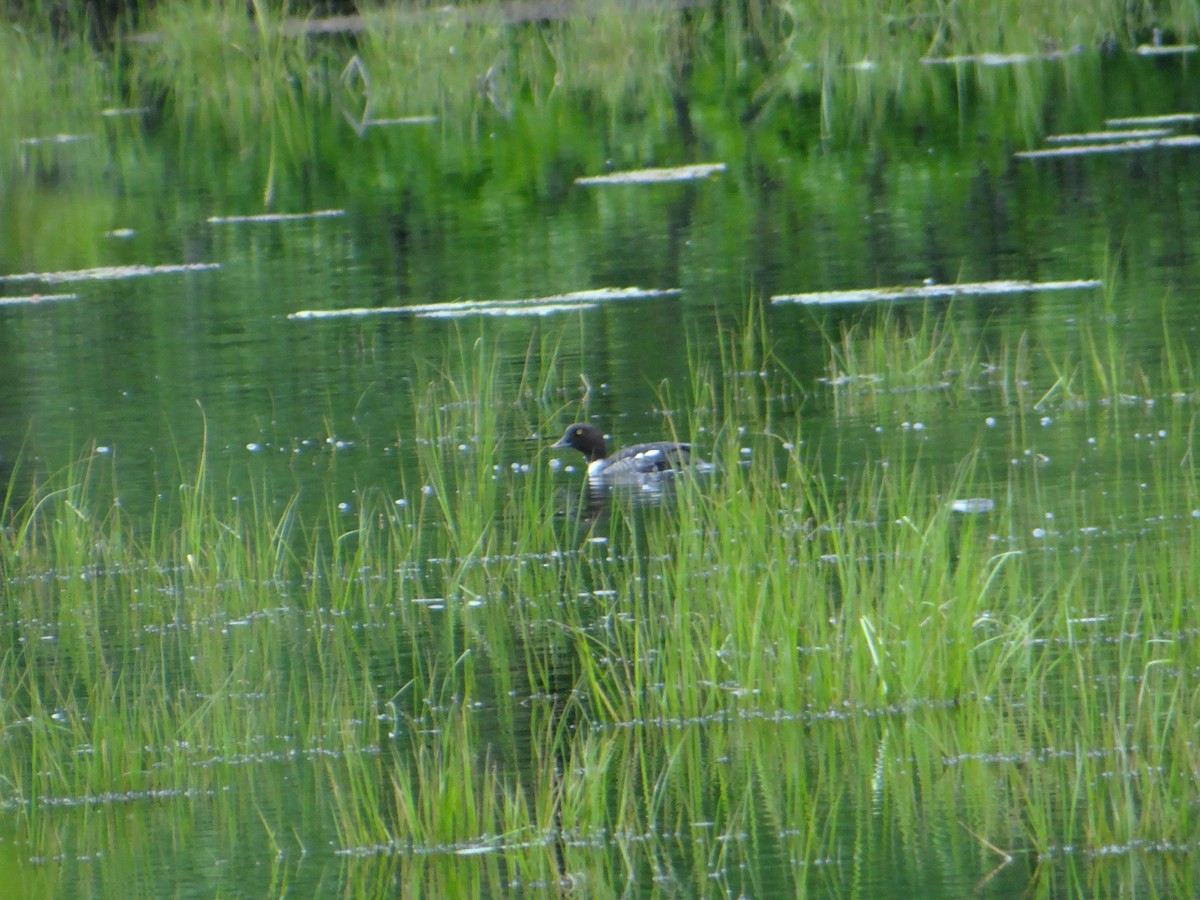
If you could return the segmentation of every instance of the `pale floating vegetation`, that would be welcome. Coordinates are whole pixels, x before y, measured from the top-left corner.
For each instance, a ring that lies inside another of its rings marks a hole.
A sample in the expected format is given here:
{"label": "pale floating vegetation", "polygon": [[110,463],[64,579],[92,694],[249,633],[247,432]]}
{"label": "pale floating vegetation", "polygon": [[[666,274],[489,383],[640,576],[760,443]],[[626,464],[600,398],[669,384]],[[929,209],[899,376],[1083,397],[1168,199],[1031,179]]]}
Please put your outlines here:
{"label": "pale floating vegetation", "polygon": [[1057,146],[1034,150],[1018,151],[1013,155],[1017,158],[1032,159],[1133,152],[1162,148],[1192,148],[1200,146],[1200,136],[1172,134],[1172,126],[1194,123],[1200,117],[1193,113],[1177,113],[1162,115],[1105,119],[1106,130],[1101,131],[1047,136],[1046,142]]}
{"label": "pale floating vegetation", "polygon": [[1161,45],[1155,44],[1143,44],[1136,47],[1136,53],[1141,56],[1161,56],[1182,55],[1194,53],[1200,49],[1200,45],[1192,44]]}
{"label": "pale floating vegetation", "polygon": [[512,306],[502,306],[498,305],[469,309],[448,308],[432,310],[423,310],[414,315],[423,318],[459,318],[473,316],[541,316],[596,309],[599,305],[594,302],[580,302],[576,303],[517,304]]}
{"label": "pale floating vegetation", "polygon": [[1029,159],[1056,157],[1095,155],[1130,152],[1163,148],[1191,148],[1200,147],[1200,136],[1182,135],[1160,138],[1068,146],[1026,151],[1018,151],[1013,155],[1018,158]]}
{"label": "pale floating vegetation", "polygon": [[341,217],[345,215],[345,209],[326,209],[302,213],[275,213],[244,215],[216,216],[209,216],[206,221],[210,224],[253,224],[272,223]]}
{"label": "pale floating vegetation", "polygon": [[1110,141],[1122,141],[1166,137],[1172,134],[1168,129],[1147,129],[1109,130],[1093,132],[1061,134],[1046,136],[1046,142],[1056,144],[1105,142]]}
{"label": "pale floating vegetation", "polygon": [[947,65],[978,64],[986,66],[998,66],[1019,65],[1028,63],[1059,60],[1083,52],[1081,45],[1065,50],[1053,50],[1041,52],[1015,53],[991,53],[955,55],[944,57],[922,57],[920,63],[927,65]]}
{"label": "pale floating vegetation", "polygon": [[706,163],[672,167],[650,168],[620,171],[598,176],[582,176],[575,179],[575,183],[581,185],[604,185],[649,184],[699,180],[710,177],[725,171],[727,167],[725,163]]}
{"label": "pale floating vegetation", "polygon": [[994,499],[983,497],[977,498],[965,498],[952,500],[949,505],[952,512],[968,514],[980,514],[990,512],[995,509],[996,505]]}
{"label": "pale floating vegetation", "polygon": [[1103,282],[1095,279],[1040,282],[1017,280],[1002,280],[983,282],[952,284],[929,284],[906,287],[867,288],[837,291],[825,291],[771,296],[772,304],[793,303],[812,305],[823,305],[928,299],[961,296],[989,296],[1022,293],[1089,289],[1103,286]]}
{"label": "pale floating vegetation", "polygon": [[99,115],[111,118],[144,115],[150,112],[149,107],[111,107],[100,110]]}
{"label": "pale floating vegetation", "polygon": [[411,116],[388,118],[379,118],[366,120],[363,124],[363,128],[419,125],[436,123],[440,118],[435,115],[415,115]]}
{"label": "pale floating vegetation", "polygon": [[493,843],[489,844],[478,844],[465,846],[454,850],[455,855],[464,856],[471,856],[497,852],[501,848],[496,844]]}
{"label": "pale floating vegetation", "polygon": [[1194,123],[1200,120],[1200,113],[1175,113],[1169,114],[1112,118],[1105,119],[1106,127],[1114,128],[1123,127],[1153,127]]}
{"label": "pale floating vegetation", "polygon": [[77,300],[79,295],[72,293],[64,293],[60,294],[37,294],[25,296],[0,297],[0,306],[35,305],[42,303]]}
{"label": "pale floating vegetation", "polygon": [[116,239],[129,239],[136,236],[136,231],[131,228],[116,228],[105,232],[105,237]]}
{"label": "pale floating vegetation", "polygon": [[63,145],[76,143],[92,139],[94,135],[88,134],[61,133],[53,135],[28,137],[18,139],[18,145],[30,147],[34,146]]}
{"label": "pale floating vegetation", "polygon": [[111,266],[78,270],[0,275],[0,282],[26,282],[37,281],[53,284],[98,280],[118,280],[164,274],[179,274],[183,273],[216,270],[221,268],[221,263],[186,263],[180,264]]}
{"label": "pale floating vegetation", "polygon": [[681,289],[644,289],[636,287],[593,289],[537,298],[510,300],[466,301],[369,308],[350,308],[338,310],[302,310],[288,314],[288,318],[301,320],[382,315],[411,315],[430,318],[451,318],[478,315],[500,316],[507,315],[547,315],[555,313],[580,311],[596,308],[600,303],[620,300],[674,297],[681,294]]}

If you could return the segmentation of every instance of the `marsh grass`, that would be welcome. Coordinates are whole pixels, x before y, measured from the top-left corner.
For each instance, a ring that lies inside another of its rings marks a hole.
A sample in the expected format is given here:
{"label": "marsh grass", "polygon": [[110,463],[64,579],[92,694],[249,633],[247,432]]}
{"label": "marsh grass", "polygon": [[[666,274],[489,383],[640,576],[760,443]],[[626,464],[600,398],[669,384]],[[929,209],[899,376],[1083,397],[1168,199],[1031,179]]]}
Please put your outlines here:
{"label": "marsh grass", "polygon": [[111,68],[100,54],[85,41],[67,41],[55,43],[35,32],[9,26],[0,29],[0,51],[4,57],[8,76],[0,87],[0,111],[10,123],[19,124],[20,131],[8,130],[4,150],[7,155],[16,149],[16,139],[67,133],[80,133],[80,122],[99,129],[98,113],[116,87]]}
{"label": "marsh grass", "polygon": [[174,120],[180,144],[192,155],[205,145],[231,148],[257,158],[256,170],[266,174],[262,189],[264,208],[271,208],[278,178],[284,173],[292,174],[316,153],[319,129],[308,111],[330,104],[335,76],[327,52],[302,36],[282,32],[283,10],[265,0],[255,0],[251,4],[219,3],[200,7],[183,4],[156,4],[145,23],[153,29],[157,40],[129,45],[126,77],[132,106],[154,98]]}
{"label": "marsh grass", "polygon": [[[121,508],[112,457],[92,453],[39,482],[25,501],[9,486],[2,539],[5,622],[14,638],[1,660],[4,801],[39,847],[96,846],[101,835],[56,810],[147,803],[154,797],[221,806],[230,784],[259,795],[265,846],[315,842],[323,830],[349,858],[397,855],[422,860],[404,876],[427,890],[586,883],[603,894],[634,878],[702,885],[711,873],[799,885],[847,877],[822,866],[848,852],[844,823],[890,810],[880,841],[908,859],[945,849],[982,877],[1001,862],[987,847],[1038,854],[1052,867],[1071,854],[1141,857],[1148,847],[1192,847],[1188,805],[1199,764],[1189,736],[1194,710],[1196,490],[1191,465],[1191,361],[1177,337],[1166,333],[1158,360],[1134,357],[1109,318],[1078,331],[1078,350],[1049,354],[1023,333],[977,340],[952,315],[882,316],[828,335],[830,382],[799,385],[772,347],[763,311],[754,304],[748,318],[727,330],[713,361],[692,352],[693,383],[661,390],[671,429],[706,434],[715,472],[676,479],[658,507],[611,498],[603,518],[562,512],[561,487],[544,464],[513,472],[505,442],[565,415],[558,335],[537,339],[523,357],[508,360],[477,334],[453,337],[413,398],[412,448],[421,485],[402,484],[403,505],[381,490],[365,490],[350,517],[329,498],[314,519],[261,483],[234,503],[203,452],[174,495],[139,521]],[[944,404],[991,408],[998,420],[948,461],[912,430],[887,429],[857,466],[847,466],[834,429],[817,441],[796,410],[825,402],[845,424],[865,415],[887,422],[921,413],[930,382]],[[1085,453],[1089,434],[1108,446],[1103,477],[1018,455],[1044,438],[1033,422],[1057,417],[1058,445]],[[273,796],[273,765],[304,773],[319,825],[289,839],[288,801]],[[952,837],[911,827],[937,811],[970,829]],[[1128,439],[1133,416],[1159,424],[1153,446]],[[964,516],[951,499],[993,497],[991,513]],[[987,460],[998,451],[1019,459],[998,471]],[[1107,490],[1132,477],[1146,488]]]}
{"label": "marsh grass", "polygon": [[[893,216],[925,209],[931,176],[959,194],[964,164],[1004,171],[1015,143],[1034,144],[1049,124],[1092,124],[1104,100],[1080,85],[1100,84],[1107,58],[1091,50],[1112,33],[1128,43],[1148,27],[1176,22],[1181,39],[1189,33],[1184,7],[1154,9],[1157,19],[1119,24],[1105,6],[1093,17],[1004,9],[999,30],[1006,48],[1083,45],[1086,53],[1018,66],[926,66],[919,59],[926,52],[970,52],[999,40],[990,18],[956,5],[929,11],[855,5],[834,12],[797,5],[631,12],[621,5],[590,4],[588,17],[510,22],[503,4],[482,4],[450,12],[429,6],[367,10],[365,30],[351,34],[308,34],[290,24],[284,3],[155,4],[136,24],[144,41],[125,33],[101,48],[75,34],[57,41],[43,28],[5,29],[0,44],[11,74],[0,87],[0,110],[15,136],[83,135],[77,143],[0,146],[17,175],[3,205],[4,240],[32,271],[91,267],[125,253],[178,251],[176,236],[213,213],[243,214],[262,209],[300,211],[316,199],[349,193],[386,205],[398,197],[438,235],[446,197],[474,206],[473,220],[513,220],[514,210],[563,201],[576,176],[606,169],[693,162],[703,146],[731,166],[721,185],[740,184],[739,158],[784,183],[838,220],[807,236],[826,245],[814,258],[847,259],[860,239],[863,210],[878,207],[882,188],[896,201],[884,204]],[[592,275],[581,261],[587,248],[566,228],[546,237],[503,228],[486,236],[507,279],[528,283],[508,247],[532,247],[553,260],[550,279],[575,287]],[[158,195],[164,183],[178,193],[179,226],[161,230],[142,197]],[[437,116],[429,125],[373,128],[369,121],[415,115]],[[137,232],[138,241],[117,244],[104,233],[118,227]],[[506,282],[477,278],[461,290],[491,291]],[[815,152],[832,144],[853,149],[855,160]],[[145,115],[101,117],[109,107],[145,109]],[[732,243],[744,229],[730,227],[720,239]],[[916,254],[916,242],[896,251],[900,258]],[[244,244],[219,244],[217,248],[244,253]],[[839,273],[824,271],[820,280],[840,283]],[[745,193],[730,187],[721,202]],[[427,282],[416,293],[442,289]]]}
{"label": "marsh grass", "polygon": [[[35,481],[22,462],[0,506],[0,621],[9,637],[0,656],[0,799],[33,857],[90,858],[109,894],[124,893],[147,845],[168,861],[194,837],[197,810],[220,821],[206,839],[277,862],[282,852],[316,860],[329,844],[344,854],[346,893],[363,872],[436,896],[581,884],[597,897],[652,883],[700,893],[716,879],[758,895],[800,886],[848,894],[867,840],[916,867],[931,859],[1002,881],[1012,873],[992,848],[1037,859],[1032,887],[1138,889],[1148,878],[1181,895],[1195,888],[1170,860],[1195,851],[1196,587],[1195,372],[1188,345],[1164,325],[1160,351],[1130,346],[1112,290],[1066,345],[968,324],[956,307],[863,316],[843,330],[827,327],[827,381],[801,381],[773,348],[762,308],[724,330],[714,359],[690,349],[691,383],[657,385],[666,434],[699,437],[716,471],[674,481],[657,506],[611,496],[593,519],[582,484],[551,473],[528,437],[564,420],[572,379],[553,331],[512,359],[481,334],[459,334],[425,360],[397,445],[413,457],[397,467],[398,491],[365,483],[347,512],[333,493],[310,504],[261,479],[232,499],[227,475],[204,449],[146,514],[125,509],[112,457],[93,451]],[[469,133],[512,120],[531,136],[583,96],[619,130],[644,117],[652,124],[620,144],[631,158],[653,153],[672,90],[705,62],[762,75],[756,105],[819,95],[826,134],[887,115],[896,83],[915,106],[946,86],[914,65],[916,53],[1029,48],[1053,40],[1093,41],[1039,15],[993,19],[954,5],[940,23],[899,12],[882,27],[864,7],[809,33],[807,8],[730,10],[728,20],[617,16],[517,27],[430,19],[411,29],[372,28],[355,48],[371,83],[340,77],[349,48],[281,34],[277,9],[159,5],[161,44],[129,49],[131,93],[165,101],[191,158],[207,138],[262,152],[268,202],[281,162],[310,157],[317,138],[309,113],[358,100],[372,116],[435,111]],[[116,92],[106,61],[81,44],[49,45],[7,29],[0,38],[20,77],[0,89],[5,108],[35,131],[69,131]],[[1026,115],[1065,63],[1008,73],[959,72],[1000,106]],[[65,148],[32,151],[28,172],[70,171]],[[961,413],[973,423],[928,439],[910,426]],[[996,502],[987,514],[954,513],[949,501],[980,496]],[[514,172],[552,145],[533,139],[510,157]],[[1195,30],[1183,6],[1158,13],[1185,35]],[[1132,39],[1143,22],[1101,22]],[[47,893],[73,892],[46,871]]]}
{"label": "marsh grass", "polygon": [[439,13],[426,9],[401,17],[384,9],[366,13],[366,26],[352,63],[342,75],[346,103],[362,109],[366,120],[420,114],[436,114],[445,119],[461,119],[464,111],[491,105],[504,114],[511,114],[510,58],[513,44],[498,5],[485,4],[471,11],[456,10]]}
{"label": "marsh grass", "polygon": [[[629,9],[618,4],[591,4],[585,17],[514,22],[504,4],[488,2],[450,10],[429,7],[365,9],[360,32],[337,36],[310,34],[288,22],[288,4],[257,0],[250,4],[156,4],[136,25],[154,39],[120,40],[108,54],[84,40],[52,42],[11,29],[2,37],[20,73],[0,100],[42,130],[73,131],[105,105],[160,106],[174,121],[181,145],[193,151],[218,142],[256,159],[268,207],[279,178],[299,172],[331,138],[327,125],[347,121],[361,135],[372,120],[435,114],[439,134],[465,140],[502,131],[543,153],[553,152],[535,137],[575,120],[576,109],[607,122],[627,164],[644,164],[668,138],[661,123],[679,124],[688,143],[708,107],[731,100],[713,92],[722,71],[747,99],[742,114],[752,120],[781,105],[814,102],[821,135],[850,141],[881,130],[901,112],[954,107],[957,95],[980,94],[1005,121],[1004,132],[1038,135],[1046,97],[1090,63],[1072,54],[1076,48],[1089,51],[1107,41],[1130,46],[1157,26],[1184,41],[1195,34],[1196,14],[1188,3],[1138,10],[1116,4],[1004,5],[983,14],[972,4],[919,8],[903,4],[842,4],[835,9],[804,2],[713,10]],[[1016,52],[1029,54],[1065,52],[1066,57],[1002,67],[963,62],[949,80],[921,58]],[[736,135],[713,133],[708,138],[735,144]]]}

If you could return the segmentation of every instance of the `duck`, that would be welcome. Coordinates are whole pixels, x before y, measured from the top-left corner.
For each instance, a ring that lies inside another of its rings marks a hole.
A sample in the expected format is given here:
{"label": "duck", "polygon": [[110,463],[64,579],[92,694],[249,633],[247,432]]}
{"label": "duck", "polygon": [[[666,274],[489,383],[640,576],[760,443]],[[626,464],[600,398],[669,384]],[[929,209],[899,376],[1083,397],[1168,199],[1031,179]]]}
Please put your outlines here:
{"label": "duck", "polygon": [[552,445],[552,449],[576,449],[583,453],[588,463],[587,473],[590,479],[599,480],[628,479],[695,466],[705,466],[703,460],[693,454],[690,444],[667,441],[641,443],[627,446],[608,456],[606,443],[602,432],[592,424],[580,422],[569,426],[560,440]]}

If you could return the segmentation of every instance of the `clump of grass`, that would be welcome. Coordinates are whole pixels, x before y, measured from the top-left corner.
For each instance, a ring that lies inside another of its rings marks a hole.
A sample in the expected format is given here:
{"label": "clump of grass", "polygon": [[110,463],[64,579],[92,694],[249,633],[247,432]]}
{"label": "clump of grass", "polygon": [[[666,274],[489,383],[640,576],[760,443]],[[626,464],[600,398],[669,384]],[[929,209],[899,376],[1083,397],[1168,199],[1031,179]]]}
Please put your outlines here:
{"label": "clump of grass", "polygon": [[260,161],[259,170],[268,173],[263,192],[264,205],[271,206],[277,175],[313,157],[317,146],[311,109],[324,107],[330,102],[332,85],[324,53],[301,34],[286,33],[280,28],[284,10],[262,0],[253,0],[248,17],[246,4],[225,2],[199,7],[186,4],[159,4],[145,23],[156,39],[130,45],[128,70],[132,96],[167,97],[164,109],[174,118],[181,144],[193,155],[205,143],[220,143],[243,154],[253,152]]}
{"label": "clump of grass", "polygon": [[361,109],[365,119],[434,114],[450,120],[460,119],[467,110],[497,104],[502,111],[511,112],[511,38],[504,28],[501,9],[486,4],[469,10],[454,10],[441,13],[424,7],[400,16],[390,7],[365,13],[365,29],[351,65],[343,73],[344,102],[356,112]]}
{"label": "clump of grass", "polygon": [[[19,637],[0,661],[0,691],[9,728],[0,746],[5,800],[45,847],[62,845],[76,826],[86,846],[97,833],[52,817],[59,804],[143,803],[147,797],[185,797],[235,817],[224,789],[234,784],[260,800],[264,843],[280,847],[290,828],[275,765],[304,782],[316,833],[350,856],[419,858],[413,877],[430,890],[586,883],[597,892],[663,877],[698,886],[716,872],[735,885],[766,856],[781,859],[794,886],[808,885],[823,862],[848,853],[847,817],[860,829],[888,810],[882,842],[897,856],[922,860],[947,852],[958,869],[1009,878],[1002,855],[1030,851],[1054,861],[1068,844],[1091,852],[1188,843],[1187,797],[1197,764],[1186,726],[1196,713],[1187,674],[1200,668],[1191,638],[1195,490],[1188,428],[1166,427],[1153,448],[1123,442],[1111,471],[1151,486],[1136,495],[1095,489],[1086,469],[1058,472],[1013,448],[1042,447],[1041,417],[1058,416],[1067,448],[1091,431],[1121,443],[1120,420],[1090,415],[1096,391],[1168,396],[1187,386],[1187,355],[1168,340],[1159,367],[1133,357],[1118,330],[1079,329],[1082,365],[1067,365],[1021,333],[974,341],[949,318],[882,318],[829,341],[829,356],[850,381],[821,387],[796,383],[757,308],[728,331],[715,364],[692,352],[693,383],[662,388],[663,409],[689,408],[687,430],[706,429],[717,472],[675,479],[659,507],[610,498],[602,518],[562,514],[561,486],[544,467],[514,474],[508,441],[562,412],[556,335],[509,356],[475,334],[454,336],[413,399],[412,442],[423,501],[399,505],[382,489],[363,490],[353,517],[328,507],[312,519],[261,484],[236,503],[223,499],[208,458],[180,477],[178,497],[137,520],[115,503],[110,458],[91,455],[5,505],[3,618]],[[949,461],[913,429],[885,428],[852,467],[834,429],[814,441],[795,404],[832,402],[835,421],[889,410],[888,423],[926,408],[914,386],[936,376],[951,404],[997,403],[997,421]],[[911,825],[939,812],[967,826],[946,839]],[[959,498],[991,498],[993,510],[956,511]]]}
{"label": "clump of grass", "polygon": [[[961,63],[950,79],[922,58],[987,53],[1042,53],[1093,49],[1109,41],[1132,45],[1157,27],[1185,42],[1196,34],[1197,16],[1186,3],[1148,8],[1074,3],[1030,13],[1024,4],[1007,3],[983,16],[972,4],[923,8],[900,4],[856,4],[830,9],[811,3],[753,5],[718,16],[707,10],[630,10],[619,5],[592,5],[586,17],[511,23],[498,5],[482,4],[458,10],[381,8],[362,12],[362,31],[344,39],[309,34],[288,20],[289,5],[257,0],[250,4],[157,4],[137,21],[142,40],[122,42],[107,54],[83,40],[52,41],[37,30],[7,29],[0,41],[17,73],[0,93],[0,109],[35,133],[74,131],[107,105],[161,106],[193,158],[206,142],[217,142],[258,159],[268,205],[282,173],[300,170],[333,137],[318,124],[349,122],[361,130],[371,119],[436,114],[439,132],[471,139],[503,122],[521,152],[511,165],[527,164],[529,152],[549,153],[544,135],[585,108],[592,119],[608,122],[631,166],[668,149],[673,121],[688,147],[696,142],[696,109],[735,98],[751,121],[786,102],[804,101],[824,137],[860,138],[864,130],[880,135],[902,109],[953,108],[955,96],[979,91],[1006,120],[1003,132],[1040,132],[1045,96],[1089,62],[1076,57],[1003,68]],[[710,129],[709,142],[737,142],[735,135]],[[627,134],[632,121],[648,123],[635,137]],[[67,19],[85,21],[88,13],[79,7]]]}
{"label": "clump of grass", "polygon": [[[115,89],[113,73],[100,52],[86,42],[77,40],[57,41],[42,32],[10,26],[0,29],[0,49],[6,61],[7,75],[0,89],[0,112],[10,123],[19,123],[22,131],[9,133],[13,139],[78,132],[78,123],[86,121],[98,126],[97,116]],[[6,141],[5,153],[12,153],[14,141]]]}

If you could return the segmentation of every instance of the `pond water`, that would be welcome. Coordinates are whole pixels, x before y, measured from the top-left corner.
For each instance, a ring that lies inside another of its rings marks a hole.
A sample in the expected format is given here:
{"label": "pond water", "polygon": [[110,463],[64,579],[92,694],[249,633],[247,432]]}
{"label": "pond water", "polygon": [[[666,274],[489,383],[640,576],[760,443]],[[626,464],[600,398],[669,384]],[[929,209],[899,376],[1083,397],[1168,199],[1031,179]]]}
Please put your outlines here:
{"label": "pond water", "polygon": [[[756,690],[729,675],[726,704],[689,705],[637,667],[660,651],[624,645],[612,622],[657,619],[683,596],[653,581],[671,550],[673,482],[634,497],[582,497],[583,459],[547,449],[570,421],[593,420],[619,445],[680,433],[721,463],[699,492],[730,484],[730,466],[784,473],[796,436],[830,492],[868,482],[886,465],[930,472],[946,490],[969,459],[975,496],[937,496],[996,528],[988,558],[1034,556],[1033,588],[1054,582],[1070,557],[1135,545],[1148,531],[1170,546],[1194,545],[1194,509],[1162,487],[1189,472],[1195,396],[1188,360],[1168,357],[1167,336],[1188,347],[1200,323],[1194,223],[1200,222],[1200,169],[1190,145],[1078,156],[1019,158],[1054,133],[1102,131],[1111,118],[1192,112],[1200,81],[1186,61],[1089,51],[995,70],[966,64],[923,72],[930,102],[883,111],[877,121],[830,135],[818,107],[783,101],[753,112],[733,73],[708,58],[694,92],[627,124],[589,112],[588,97],[514,98],[506,116],[478,109],[473,129],[439,120],[356,131],[325,103],[302,105],[288,131],[238,148],[229,136],[187,133],[176,110],[61,126],[89,139],[25,148],[5,194],[0,296],[41,298],[0,306],[0,468],[11,481],[10,512],[83,459],[99,505],[118,510],[164,588],[147,598],[142,574],[98,561],[112,546],[52,547],[39,574],[7,557],[3,621],[23,682],[4,685],[8,760],[31,761],[3,793],[0,866],[28,895],[295,896],[554,892],[572,884],[585,894],[944,896],[1185,889],[1172,861],[1197,849],[1188,830],[1084,829],[1057,773],[1078,766],[1077,793],[1090,798],[1128,771],[1121,802],[1150,807],[1138,778],[1161,778],[1185,808],[1200,796],[1186,771],[1139,770],[1123,742],[1080,744],[1074,692],[1118,693],[1129,642],[1187,640],[1190,579],[1121,563],[1108,573],[1149,604],[1165,583],[1185,597],[1164,613],[1106,618],[1105,597],[1061,617],[1112,669],[1066,672],[1074,643],[1045,659],[1041,698],[893,683],[877,694],[790,683],[780,646],[706,637],[680,652],[680,677],[721,682],[721,653],[746,646],[765,668]],[[187,485],[201,473],[223,516],[325,522],[338,540],[301,542],[260,573],[223,560],[220,529],[155,557],[156,529],[185,533]],[[1097,279],[1099,286],[893,303],[809,305],[770,298],[806,292],[1009,280],[1039,283]],[[420,532],[413,556],[344,558],[345,587],[319,567],[388,515]],[[710,162],[725,170],[677,184],[575,184],[608,171]],[[295,313],[534,298],[546,303],[437,316],[398,312],[308,318]],[[970,369],[927,368],[899,347],[954,332]],[[125,732],[112,710],[180,702],[176,731]],[[621,658],[632,674],[627,706],[603,707],[594,667]],[[763,518],[839,538],[837,519],[768,503]],[[544,571],[490,596],[470,580],[489,566]],[[743,573],[747,598],[797,561],[762,557]],[[522,545],[523,509],[552,510],[549,543]],[[665,293],[585,302],[551,300],[574,291],[633,287]],[[733,346],[759,327],[771,351],[745,371]],[[435,775],[456,752],[466,760],[436,795],[404,787]],[[610,808],[609,829],[564,819],[568,804]],[[1009,607],[1000,599],[971,611],[972,641]],[[475,553],[456,542],[474,528],[513,540]],[[840,652],[806,629],[793,652],[814,659]],[[508,788],[493,819],[483,807],[489,766]],[[62,612],[80,578],[96,582],[91,607]],[[1061,821],[1038,820],[1037,793],[1062,795]],[[272,213],[338,212],[268,221],[225,219],[262,213],[267,192]],[[185,270],[88,274],[96,266],[184,266]],[[759,399],[733,441],[742,389]],[[1012,471],[1030,471],[1030,492],[1014,500]],[[878,649],[863,618],[861,662]],[[1016,109],[1017,86],[1032,79],[1034,99]],[[881,491],[874,531],[891,528]],[[1034,628],[1010,653],[1036,653]],[[1160,668],[1194,679],[1183,657]],[[52,767],[38,741],[62,741]],[[880,356],[879,334],[895,339],[896,356]],[[720,580],[735,560],[706,559]],[[204,575],[203,603],[185,584]],[[277,149],[302,133],[306,151]]]}

